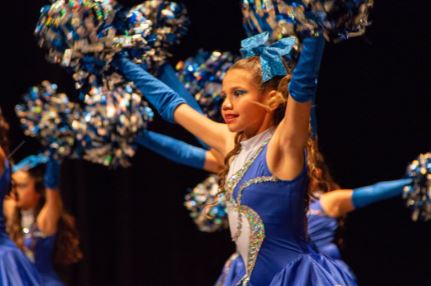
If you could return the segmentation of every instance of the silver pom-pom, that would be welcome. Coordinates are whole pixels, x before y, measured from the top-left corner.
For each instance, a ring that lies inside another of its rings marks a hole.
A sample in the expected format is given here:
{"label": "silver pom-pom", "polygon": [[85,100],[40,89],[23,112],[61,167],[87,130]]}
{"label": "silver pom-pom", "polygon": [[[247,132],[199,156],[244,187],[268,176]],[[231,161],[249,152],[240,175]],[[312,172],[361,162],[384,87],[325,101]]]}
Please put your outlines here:
{"label": "silver pom-pom", "polygon": [[427,154],[422,154],[408,166],[407,171],[407,175],[413,179],[413,184],[405,187],[404,190],[403,196],[406,201],[407,206],[412,210],[412,218],[414,221],[421,220],[426,221],[431,219],[431,153],[425,153]]}
{"label": "silver pom-pom", "polygon": [[23,103],[18,104],[15,109],[18,116],[25,135],[36,138],[41,142],[45,149],[49,150],[56,159],[79,156],[75,151],[76,138],[73,128],[73,121],[81,116],[81,109],[79,105],[70,101],[66,94],[62,93],[57,93],[57,85],[44,81],[38,86],[32,87],[24,97]]}
{"label": "silver pom-pom", "polygon": [[205,232],[215,232],[226,228],[228,224],[225,203],[225,199],[224,195],[219,193],[218,177],[214,175],[211,175],[204,181],[198,185],[186,195],[184,204],[190,212],[190,215],[200,231]]}

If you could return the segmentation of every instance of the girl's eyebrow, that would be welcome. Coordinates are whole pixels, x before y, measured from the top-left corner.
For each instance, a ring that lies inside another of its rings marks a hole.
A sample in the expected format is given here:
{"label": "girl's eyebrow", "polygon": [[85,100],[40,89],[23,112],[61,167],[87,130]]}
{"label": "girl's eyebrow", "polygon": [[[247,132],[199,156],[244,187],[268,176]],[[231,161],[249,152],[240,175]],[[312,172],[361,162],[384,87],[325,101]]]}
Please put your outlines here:
{"label": "girl's eyebrow", "polygon": [[[246,90],[246,88],[241,86],[232,86],[234,87],[230,87],[229,90],[231,91],[239,89]],[[221,94],[222,92],[222,94],[226,94],[226,91],[222,90]]]}
{"label": "girl's eyebrow", "polygon": [[245,89],[245,87],[241,86],[234,86],[230,89]]}
{"label": "girl's eyebrow", "polygon": [[241,86],[234,86],[229,89],[231,90],[235,90],[239,89],[246,90],[246,88]]}

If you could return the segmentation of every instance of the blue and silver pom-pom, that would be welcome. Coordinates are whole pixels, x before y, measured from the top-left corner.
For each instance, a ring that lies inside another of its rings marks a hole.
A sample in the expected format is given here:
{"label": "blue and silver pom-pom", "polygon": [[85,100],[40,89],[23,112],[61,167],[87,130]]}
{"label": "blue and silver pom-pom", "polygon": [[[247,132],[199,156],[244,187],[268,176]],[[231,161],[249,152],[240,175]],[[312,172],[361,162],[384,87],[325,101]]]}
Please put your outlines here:
{"label": "blue and silver pom-pom", "polygon": [[116,29],[117,34],[114,40],[114,46],[119,49],[128,53],[134,59],[143,57],[143,55],[149,54],[154,47],[154,42],[150,43],[153,32],[153,24],[151,20],[147,18],[141,9],[137,9],[136,7],[129,9],[118,7],[120,8],[116,9],[114,22],[113,24]]}
{"label": "blue and silver pom-pom", "polygon": [[139,9],[133,8],[129,10],[121,10],[117,11],[115,20],[114,25],[117,30],[117,36],[114,41],[114,45],[123,48],[127,48],[142,49],[146,50],[149,49],[147,38],[151,35],[152,29],[152,22],[148,19],[145,16]]}
{"label": "blue and silver pom-pom", "polygon": [[133,49],[129,50],[129,54],[135,62],[145,64],[147,69],[155,70],[160,66],[165,63],[166,59],[170,56],[169,50],[174,44],[178,44],[180,40],[188,31],[189,21],[186,10],[184,5],[175,2],[160,0],[149,0],[130,9],[127,18],[130,22],[135,19],[146,19],[151,22],[151,31],[145,35],[145,40],[148,45],[145,49]]}
{"label": "blue and silver pom-pom", "polygon": [[222,122],[221,111],[222,99],[222,81],[228,69],[230,68],[237,58],[232,53],[215,51],[212,53],[200,50],[196,56],[190,58],[183,62],[179,62],[176,67],[178,73],[178,77],[190,93],[194,95],[197,101],[206,115],[213,120]]}
{"label": "blue and silver pom-pom", "polygon": [[47,58],[51,62],[59,64],[70,69],[73,73],[76,81],[84,81],[91,75],[101,76],[109,69],[109,65],[115,54],[121,51],[126,51],[138,63],[145,63],[148,69],[156,68],[163,64],[169,55],[168,49],[174,44],[178,43],[180,38],[187,32],[188,20],[184,6],[170,1],[155,0],[147,1],[129,10],[124,9],[113,0],[58,0],[49,5],[43,7],[35,31],[40,46],[48,50]]}
{"label": "blue and silver pom-pom", "polygon": [[425,153],[427,154],[422,154],[408,166],[407,171],[407,175],[413,179],[413,184],[405,187],[404,190],[403,197],[406,201],[407,206],[412,210],[412,218],[414,221],[421,220],[426,221],[431,219],[431,153]]}
{"label": "blue and silver pom-pom", "polygon": [[72,158],[83,158],[89,161],[114,168],[121,166],[126,167],[130,165],[130,158],[134,156],[136,149],[135,138],[140,131],[145,128],[152,119],[154,115],[140,94],[131,83],[124,82],[119,75],[113,74],[101,85],[94,85],[84,97],[83,110],[78,103],[71,102],[65,94],[57,93],[57,86],[45,80],[40,86],[31,88],[24,98],[25,103],[16,105],[16,112],[26,135],[37,138],[41,143],[55,158],[60,159],[67,157]]}
{"label": "blue and silver pom-pom", "polygon": [[268,0],[256,1],[252,0],[243,0],[243,17],[244,27],[248,35],[251,36],[266,31],[272,33],[272,39],[279,39],[288,36],[295,35],[301,38],[307,36],[313,36],[323,33],[327,40],[336,42],[364,34],[366,27],[370,24],[368,19],[370,10],[373,5],[373,0]]}
{"label": "blue and silver pom-pom", "polygon": [[44,81],[38,86],[32,87],[27,94],[24,95],[23,102],[15,107],[16,113],[19,119],[25,135],[36,138],[41,142],[45,149],[50,151],[53,156],[58,159],[66,157],[70,157],[79,156],[74,151],[74,146],[76,142],[75,138],[75,134],[72,126],[74,118],[78,118],[82,115],[80,106],[70,101],[66,94],[61,93],[57,93],[57,85]]}
{"label": "blue and silver pom-pom", "polygon": [[60,64],[63,66],[71,68],[74,72],[80,70],[91,73],[98,73],[108,68],[108,64],[112,59],[116,51],[113,46],[114,37],[116,32],[112,24],[114,17],[114,12],[113,10],[114,2],[110,0],[57,0],[50,5],[42,7],[40,17],[35,30],[35,34],[38,39],[39,45],[47,49],[48,51],[47,59],[51,62]]}
{"label": "blue and silver pom-pom", "polygon": [[135,138],[139,132],[145,128],[152,119],[154,115],[152,111],[133,84],[124,81],[122,77],[116,74],[112,74],[100,85],[93,85],[84,96],[85,107],[82,116],[79,121],[74,122],[74,128],[77,133],[77,137],[84,151],[84,159],[113,168],[130,166],[130,160],[135,154],[137,147],[135,143]]}
{"label": "blue and silver pom-pom", "polygon": [[213,232],[225,229],[228,225],[225,203],[225,199],[223,194],[219,194],[218,176],[212,175],[203,182],[199,184],[185,196],[185,206],[190,211],[190,215],[200,231],[205,232]]}

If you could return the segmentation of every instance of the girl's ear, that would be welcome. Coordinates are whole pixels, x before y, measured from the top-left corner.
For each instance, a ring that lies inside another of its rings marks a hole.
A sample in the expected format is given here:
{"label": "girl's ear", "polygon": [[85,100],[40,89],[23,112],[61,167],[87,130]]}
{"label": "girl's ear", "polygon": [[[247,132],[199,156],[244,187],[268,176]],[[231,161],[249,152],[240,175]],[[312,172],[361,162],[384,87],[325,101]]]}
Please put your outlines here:
{"label": "girl's ear", "polygon": [[269,92],[268,97],[266,104],[267,105],[269,110],[272,111],[276,110],[278,107],[286,101],[281,92],[274,90],[273,90]]}

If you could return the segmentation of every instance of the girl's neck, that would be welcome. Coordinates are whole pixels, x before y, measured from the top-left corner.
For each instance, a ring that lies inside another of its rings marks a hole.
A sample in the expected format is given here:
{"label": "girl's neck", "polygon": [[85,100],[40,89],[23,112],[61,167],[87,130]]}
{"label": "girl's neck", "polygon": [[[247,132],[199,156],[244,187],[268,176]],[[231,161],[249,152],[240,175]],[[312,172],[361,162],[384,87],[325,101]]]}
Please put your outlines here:
{"label": "girl's neck", "polygon": [[272,127],[274,127],[274,123],[273,122],[272,117],[267,116],[264,120],[259,126],[251,127],[243,131],[243,140],[246,140],[256,136],[257,135],[267,130]]}

